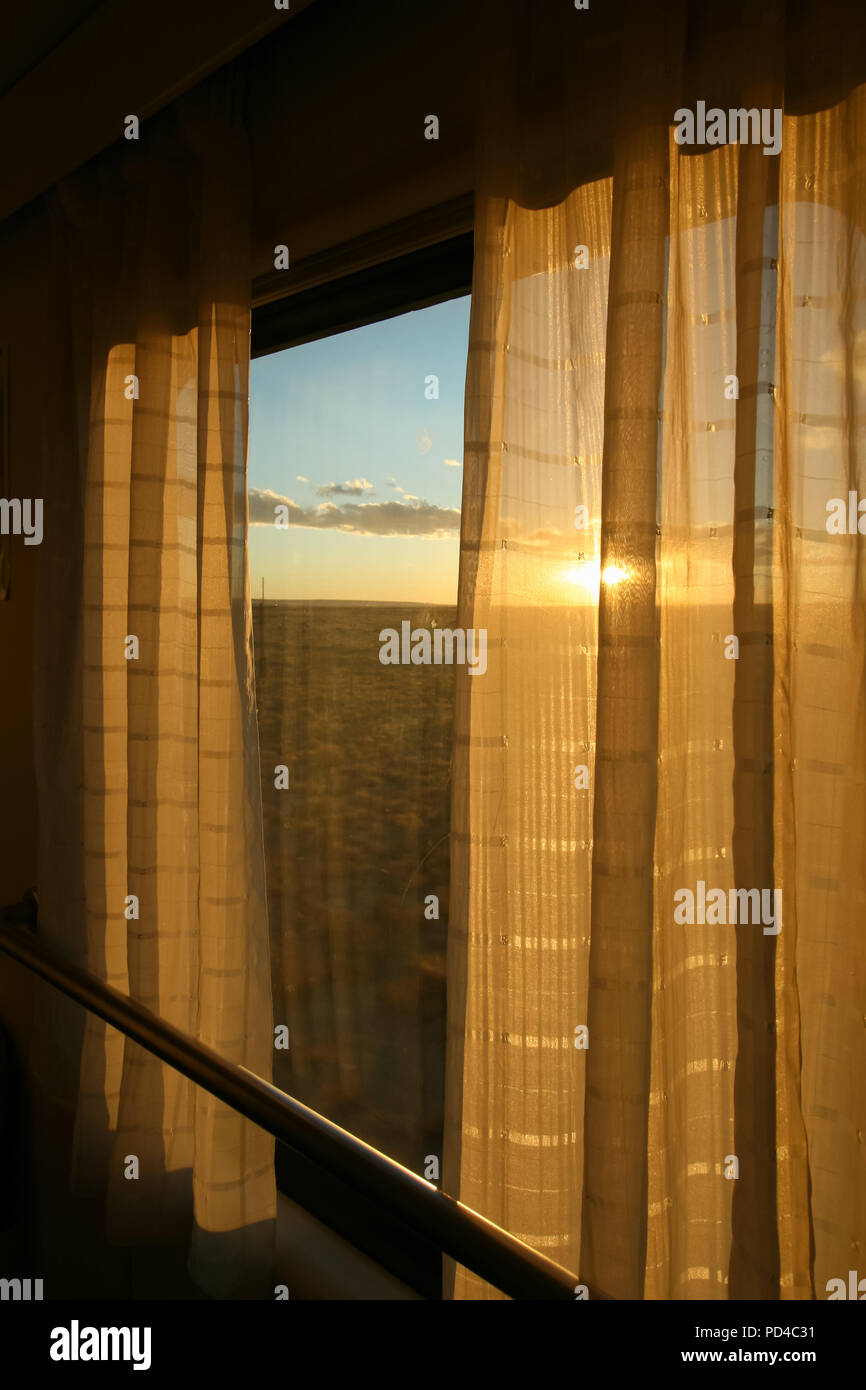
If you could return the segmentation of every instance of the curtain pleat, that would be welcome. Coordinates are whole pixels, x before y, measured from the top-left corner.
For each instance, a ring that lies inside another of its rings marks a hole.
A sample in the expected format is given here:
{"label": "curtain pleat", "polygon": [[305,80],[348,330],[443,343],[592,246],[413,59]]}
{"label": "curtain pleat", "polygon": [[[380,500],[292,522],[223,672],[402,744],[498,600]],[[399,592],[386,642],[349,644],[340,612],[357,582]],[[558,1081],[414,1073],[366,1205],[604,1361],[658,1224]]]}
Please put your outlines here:
{"label": "curtain pleat", "polygon": [[[771,517],[764,404],[772,383],[760,360],[763,294],[775,291],[775,276],[767,275],[766,210],[774,201],[775,166],[757,146],[743,146],[739,152],[735,263],[736,370],[739,386],[734,435],[732,573],[733,577],[732,632],[738,637],[739,653],[734,668],[732,747],[734,768],[732,848],[732,872],[735,885],[773,884],[773,672],[771,594],[767,592],[766,555],[767,523]],[[746,925],[736,927],[737,991],[737,1060],[735,1076],[732,1150],[740,1162],[740,1175],[732,1191],[730,1298],[772,1298],[778,1286],[775,1120],[774,960],[777,942]],[[762,104],[773,107],[770,93]]]}
{"label": "curtain pleat", "polygon": [[[733,664],[723,660],[724,636],[733,632],[731,571],[732,445],[736,407],[723,396],[724,365],[734,371],[736,321],[733,304],[734,222],[737,191],[735,150],[723,149],[706,156],[677,160],[671,134],[670,173],[670,239],[668,251],[657,568],[660,656],[653,952],[653,1001],[649,1124],[647,1138],[649,1168],[647,1268],[644,1295],[651,1298],[722,1297],[727,1270],[731,1185],[720,1180],[724,1156],[732,1151],[730,1123],[735,1055],[736,947],[724,925],[676,930],[671,919],[675,891],[702,880],[725,891],[733,884],[729,846],[733,772],[732,734]],[[712,788],[711,795],[695,794],[702,785]]]}
{"label": "curtain pleat", "polygon": [[[866,1242],[866,1097],[862,1080],[866,1014],[866,949],[862,928],[866,883],[866,758],[863,712],[866,647],[862,535],[828,533],[826,504],[865,496],[866,328],[866,89],[859,87],[833,109],[786,120],[780,174],[779,211],[779,312],[775,464],[778,516],[774,555],[779,594],[774,605],[775,703],[779,744],[775,765],[777,870],[785,901],[784,954],[777,957],[776,995],[784,1009],[779,1044],[779,1103],[799,1085],[801,1111],[779,1130],[780,1153],[788,1161],[780,1230],[784,1240],[786,1288],[809,1287],[809,1256],[816,1297],[825,1297],[827,1281],[860,1267]],[[808,1184],[810,1232],[794,1230],[790,1212]]]}
{"label": "curtain pleat", "polygon": [[644,97],[636,128],[623,129],[617,137],[612,188],[612,234],[607,308],[601,500],[600,573],[623,572],[619,583],[601,583],[598,602],[596,739],[591,795],[593,808],[588,1006],[589,1043],[584,1080],[584,1160],[581,1276],[619,1299],[640,1297],[646,1253],[647,1159],[652,983],[653,843],[657,793],[659,666],[656,555],[659,426],[668,202],[665,182],[668,133],[662,99],[667,87],[662,30],[645,23],[641,67],[623,73],[629,86],[639,80]]}

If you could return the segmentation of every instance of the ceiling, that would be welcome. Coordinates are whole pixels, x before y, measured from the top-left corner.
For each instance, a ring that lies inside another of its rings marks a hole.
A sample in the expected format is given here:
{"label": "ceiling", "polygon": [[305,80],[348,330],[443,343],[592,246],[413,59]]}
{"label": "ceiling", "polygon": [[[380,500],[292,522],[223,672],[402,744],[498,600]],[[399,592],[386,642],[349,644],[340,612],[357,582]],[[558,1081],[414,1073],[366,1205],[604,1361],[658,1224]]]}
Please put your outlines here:
{"label": "ceiling", "polygon": [[0,99],[40,62],[93,12],[104,4],[106,0],[42,0],[36,5],[29,0],[6,0],[0,12]]}
{"label": "ceiling", "polygon": [[121,137],[123,117],[129,112],[148,118],[312,4],[315,0],[291,0],[291,10],[276,9],[272,3],[254,4],[244,0],[70,0],[4,0],[0,12],[0,148],[3,152],[3,178],[0,184],[0,222]]}

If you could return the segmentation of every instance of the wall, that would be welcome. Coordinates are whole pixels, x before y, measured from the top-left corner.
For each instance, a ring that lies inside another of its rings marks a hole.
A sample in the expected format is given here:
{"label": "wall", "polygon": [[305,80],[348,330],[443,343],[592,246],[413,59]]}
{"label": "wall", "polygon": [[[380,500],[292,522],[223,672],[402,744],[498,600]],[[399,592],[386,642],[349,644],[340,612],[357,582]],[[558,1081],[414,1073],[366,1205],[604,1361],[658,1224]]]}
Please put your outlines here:
{"label": "wall", "polygon": [[[12,537],[10,598],[0,604],[0,905],[16,900],[35,882],[36,799],[32,751],[32,616],[39,547],[24,545],[23,537]],[[42,337],[36,326],[44,317],[47,259],[44,219],[33,208],[0,227],[0,338],[9,354],[9,497],[32,497],[38,473],[44,361]]]}

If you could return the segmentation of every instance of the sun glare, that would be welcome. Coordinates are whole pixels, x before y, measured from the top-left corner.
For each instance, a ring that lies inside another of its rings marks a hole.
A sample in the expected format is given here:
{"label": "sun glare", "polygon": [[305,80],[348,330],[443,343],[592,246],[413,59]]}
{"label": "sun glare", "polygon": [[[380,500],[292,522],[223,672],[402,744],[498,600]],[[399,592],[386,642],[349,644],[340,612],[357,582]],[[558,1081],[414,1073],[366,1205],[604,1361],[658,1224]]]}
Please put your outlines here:
{"label": "sun glare", "polygon": [[603,582],[608,585],[615,585],[619,583],[628,576],[628,571],[620,566],[614,565],[608,565],[605,569],[602,576]]}
{"label": "sun glare", "polygon": [[560,578],[563,584],[583,588],[586,592],[597,598],[602,581],[605,585],[617,585],[629,576],[629,570],[615,564],[607,565],[602,573],[599,560],[594,560],[571,566],[561,572]]}

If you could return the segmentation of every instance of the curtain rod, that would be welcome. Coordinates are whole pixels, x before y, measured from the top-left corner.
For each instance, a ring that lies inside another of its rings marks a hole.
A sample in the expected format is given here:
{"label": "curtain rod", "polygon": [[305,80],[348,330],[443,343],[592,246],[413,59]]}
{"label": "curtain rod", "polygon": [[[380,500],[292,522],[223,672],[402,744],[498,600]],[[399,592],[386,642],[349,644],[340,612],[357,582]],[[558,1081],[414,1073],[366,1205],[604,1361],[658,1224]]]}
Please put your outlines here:
{"label": "curtain rod", "polygon": [[[450,1256],[514,1299],[574,1299],[577,1278],[553,1261],[391,1159],[243,1067],[224,1059],[213,1049],[186,1034],[94,976],[66,961],[60,953],[38,941],[26,929],[0,923],[0,950],[105,1021],[288,1146],[347,1182]],[[606,1298],[589,1287],[589,1298]]]}

